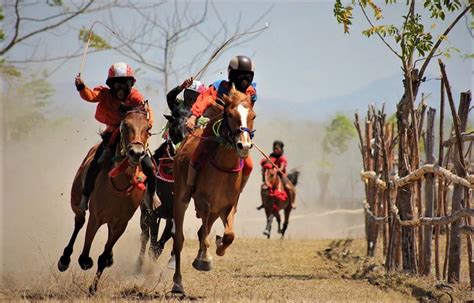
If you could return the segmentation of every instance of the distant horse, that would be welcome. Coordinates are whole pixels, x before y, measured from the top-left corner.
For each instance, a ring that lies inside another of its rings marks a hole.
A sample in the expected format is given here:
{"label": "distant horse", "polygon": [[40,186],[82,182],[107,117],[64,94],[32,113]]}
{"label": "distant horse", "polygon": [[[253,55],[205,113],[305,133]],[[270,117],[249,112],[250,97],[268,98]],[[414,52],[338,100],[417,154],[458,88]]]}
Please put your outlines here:
{"label": "distant horse", "polygon": [[[89,255],[92,242],[97,231],[101,225],[108,224],[108,238],[103,252],[98,259],[98,269],[93,282],[89,289],[90,294],[94,294],[97,290],[98,282],[105,268],[113,265],[113,247],[125,230],[129,221],[144,198],[144,180],[140,165],[141,159],[145,156],[147,143],[151,126],[145,104],[145,108],[134,109],[126,113],[120,125],[120,139],[114,168],[109,172],[112,163],[111,159],[112,155],[108,155],[108,159],[104,160],[104,165],[96,180],[96,189],[90,197],[90,211],[83,250],[78,260],[80,266],[84,271],[93,267],[93,262]],[[58,262],[58,269],[63,272],[69,267],[73,246],[78,233],[85,222],[85,212],[79,209],[83,188],[84,179],[88,168],[93,158],[98,146],[94,146],[88,153],[78,170],[72,185],[71,196],[71,207],[75,215],[75,224],[73,233],[70,240]]]}
{"label": "distant horse", "polygon": [[[280,233],[282,238],[283,238],[288,226],[290,214],[292,210],[292,199],[295,199],[296,193],[295,187],[298,181],[299,171],[294,170],[286,176],[291,182],[289,190],[285,190],[282,179],[279,175],[277,168],[265,169],[265,181],[261,188],[261,197],[265,210],[267,221],[266,227],[263,234],[270,238],[273,219],[276,218],[278,225],[278,233]],[[280,210],[284,209],[284,219],[283,228],[281,228],[281,223]]]}
{"label": "distant horse", "polygon": [[[224,256],[226,248],[234,241],[233,225],[242,183],[242,175],[243,159],[248,157],[250,149],[253,145],[251,141],[253,125],[255,114],[248,96],[232,88],[229,95],[224,95],[222,100],[224,104],[222,114],[223,118],[219,120],[213,118],[207,125],[208,130],[214,130],[221,142],[202,142],[208,144],[206,161],[203,161],[195,186],[195,190],[191,197],[195,200],[196,216],[202,219],[202,225],[198,232],[200,246],[197,256],[192,264],[195,269],[202,271],[209,271],[212,267],[212,258],[208,251],[210,244],[209,234],[212,226],[216,219],[221,218],[225,229],[223,237],[216,236],[216,255]],[[202,130],[196,130],[193,134],[188,135],[176,154],[174,163],[175,183],[174,189],[175,195],[174,212],[175,230],[173,250],[175,254],[176,262],[175,272],[173,278],[174,284],[172,288],[173,293],[184,294],[181,271],[181,252],[184,240],[183,227],[184,215],[189,203],[189,197],[186,197],[186,180],[191,157],[200,140],[217,139],[213,137],[208,138],[202,137]]]}

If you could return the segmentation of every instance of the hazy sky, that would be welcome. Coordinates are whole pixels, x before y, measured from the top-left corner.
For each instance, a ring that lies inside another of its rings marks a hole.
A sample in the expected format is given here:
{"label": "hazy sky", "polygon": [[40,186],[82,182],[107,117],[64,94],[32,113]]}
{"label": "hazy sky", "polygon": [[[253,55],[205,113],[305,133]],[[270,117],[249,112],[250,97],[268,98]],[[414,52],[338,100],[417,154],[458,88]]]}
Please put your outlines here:
{"label": "hazy sky", "polygon": [[[223,54],[200,80],[208,84],[218,79],[225,78],[228,61],[234,55],[243,54],[250,55],[256,64],[256,80],[260,103],[267,105],[274,100],[286,103],[324,102],[329,98],[344,96],[349,98],[360,95],[366,89],[378,87],[378,82],[389,81],[398,81],[400,92],[375,92],[382,99],[401,95],[401,73],[399,61],[378,38],[365,38],[360,32],[369,26],[358,9],[354,11],[354,20],[350,36],[343,34],[342,26],[335,21],[332,1],[214,1],[221,16],[230,27],[237,22],[239,11],[242,17],[241,23],[243,28],[273,5],[273,10],[255,28],[263,27],[266,21],[270,23],[269,29],[252,41],[232,49]],[[143,69],[137,83],[139,88],[149,84],[162,91],[157,73],[114,52],[106,52],[99,54],[91,54],[87,57],[83,75],[87,85],[94,86],[105,82],[107,70],[111,63],[118,61],[127,61],[135,68]],[[472,60],[461,59],[461,55],[455,53],[451,59],[443,59],[447,64],[448,74],[455,91],[470,89],[473,85],[472,74]],[[74,95],[73,78],[79,69],[80,58],[65,63],[51,78],[60,94],[70,90]],[[82,47],[73,30],[67,35],[51,35],[41,38],[49,53],[68,48],[74,49]],[[462,54],[471,53],[473,43],[463,19],[451,33],[448,43],[460,49]],[[184,64],[192,60],[200,40],[198,33],[193,33],[177,52],[175,63]],[[387,23],[394,22],[399,23],[405,11],[404,1],[398,1],[402,4],[392,5],[384,10]],[[89,27],[96,18],[107,18],[103,15],[82,17],[74,21],[73,28]],[[220,26],[214,14],[210,12],[202,30],[212,32]],[[428,27],[436,23],[434,31],[435,36],[449,24],[439,20],[431,21],[424,15]],[[123,20],[126,29],[133,30],[133,22],[139,22],[128,15],[118,12],[119,20]],[[439,75],[439,67],[434,59],[429,70],[428,78]],[[13,58],[20,58],[25,55],[25,48],[17,47],[9,56]],[[195,0],[190,7],[198,15],[204,4]],[[184,72],[169,84],[173,86],[190,74]],[[163,17],[170,14],[173,5],[161,7]],[[96,30],[99,34],[107,35],[107,31],[97,25]],[[79,102],[79,100],[63,100],[61,102]],[[454,16],[448,15],[447,20],[452,20]],[[201,66],[204,62],[198,62],[196,68]],[[205,58],[211,55],[210,50]],[[46,63],[45,67],[53,68]],[[156,55],[148,53],[148,57]]]}

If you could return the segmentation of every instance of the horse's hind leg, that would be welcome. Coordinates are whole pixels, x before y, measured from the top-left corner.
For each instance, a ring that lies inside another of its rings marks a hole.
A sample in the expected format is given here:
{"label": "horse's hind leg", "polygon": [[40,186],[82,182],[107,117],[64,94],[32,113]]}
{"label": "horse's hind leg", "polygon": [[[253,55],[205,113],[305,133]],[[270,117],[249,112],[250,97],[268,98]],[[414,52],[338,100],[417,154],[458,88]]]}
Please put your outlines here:
{"label": "horse's hind leg", "polygon": [[127,223],[115,225],[108,224],[108,228],[109,230],[107,242],[106,242],[103,253],[99,256],[98,261],[98,269],[95,277],[92,284],[89,289],[90,294],[95,294],[99,280],[102,274],[104,269],[113,265],[113,255],[112,251],[113,247],[117,241],[126,229]]}
{"label": "horse's hind leg", "polygon": [[80,266],[83,270],[87,270],[91,268],[93,265],[93,261],[90,257],[89,255],[92,242],[100,226],[96,221],[95,217],[91,215],[90,214],[87,226],[86,233],[83,250],[78,260]]}
{"label": "horse's hind leg", "polygon": [[224,224],[225,229],[223,237],[221,239],[217,238],[216,241],[217,248],[216,249],[216,254],[220,256],[224,256],[225,252],[225,251],[232,243],[234,241],[235,235],[233,231],[234,217],[236,212],[235,203],[234,206],[230,209],[231,210],[226,212],[226,216],[221,218]]}
{"label": "horse's hind leg", "polygon": [[60,258],[58,262],[58,267],[59,271],[63,272],[64,271],[69,267],[70,261],[70,257],[73,251],[73,247],[77,236],[79,232],[83,226],[85,222],[85,216],[84,212],[81,212],[76,214],[75,219],[74,230],[72,235],[68,244],[65,248],[63,252],[63,254]]}
{"label": "horse's hind leg", "polygon": [[140,215],[141,241],[141,245],[139,254],[137,262],[137,271],[138,273],[141,269],[144,262],[144,257],[146,249],[146,246],[148,242],[150,236],[149,235],[149,216],[148,212],[142,202],[140,206],[141,213]]}

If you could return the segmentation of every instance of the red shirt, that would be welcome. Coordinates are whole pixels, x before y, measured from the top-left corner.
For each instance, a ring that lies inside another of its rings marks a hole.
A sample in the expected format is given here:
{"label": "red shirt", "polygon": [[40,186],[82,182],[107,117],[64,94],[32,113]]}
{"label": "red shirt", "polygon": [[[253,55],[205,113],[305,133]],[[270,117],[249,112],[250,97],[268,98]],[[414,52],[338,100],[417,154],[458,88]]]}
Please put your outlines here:
{"label": "red shirt", "polygon": [[[281,156],[277,158],[273,156],[271,156],[269,157],[274,164],[281,169],[283,173],[286,173],[286,167],[288,163],[285,155],[281,155]],[[271,168],[273,168],[273,165],[270,164],[266,158],[263,158],[260,163],[262,167],[266,169]]]}
{"label": "red shirt", "polygon": [[[100,86],[96,87],[92,90],[86,86],[83,90],[80,91],[80,95],[84,100],[89,102],[98,103],[95,115],[96,120],[107,125],[107,130],[109,131],[114,129],[120,125],[122,117],[120,111],[121,102],[112,96],[110,89],[104,86]],[[134,88],[132,88],[131,92],[127,98],[122,104],[126,107],[133,107],[144,103],[145,99],[139,91]],[[150,123],[153,124],[153,117],[151,108],[149,106],[150,119]]]}
{"label": "red shirt", "polygon": [[[215,85],[211,85],[211,86],[199,95],[196,101],[193,105],[191,109],[193,115],[200,118],[203,114],[211,105],[215,104],[216,100],[218,96],[218,92],[214,86]],[[251,97],[256,96],[256,91],[254,87],[250,85],[246,90],[245,94]],[[222,84],[226,90],[230,90],[230,88],[225,87],[225,85],[231,85],[227,82]],[[253,106],[253,101],[252,104]]]}

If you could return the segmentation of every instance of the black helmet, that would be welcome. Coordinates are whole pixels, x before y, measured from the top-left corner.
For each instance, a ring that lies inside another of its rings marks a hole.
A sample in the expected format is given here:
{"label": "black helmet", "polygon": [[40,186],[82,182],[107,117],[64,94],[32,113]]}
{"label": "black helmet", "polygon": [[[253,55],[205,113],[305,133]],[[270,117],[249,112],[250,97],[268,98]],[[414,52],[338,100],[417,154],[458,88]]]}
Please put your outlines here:
{"label": "black helmet", "polygon": [[239,74],[248,74],[249,76],[248,82],[252,82],[254,74],[254,65],[252,61],[249,57],[245,56],[235,56],[230,60],[228,68],[228,77],[231,81],[236,78],[234,77]]}
{"label": "black helmet", "polygon": [[276,145],[277,147],[277,145],[281,147],[282,150],[284,146],[284,143],[283,142],[279,140],[275,140],[273,143],[273,147],[274,149]]}

